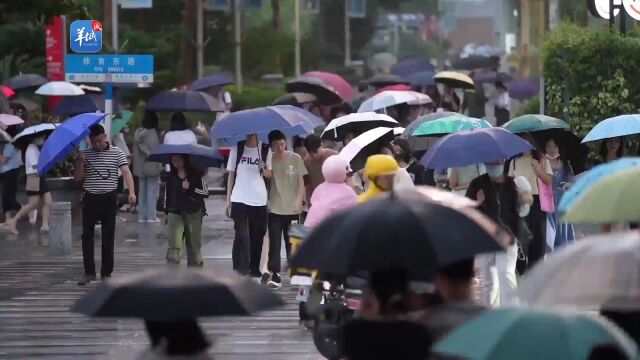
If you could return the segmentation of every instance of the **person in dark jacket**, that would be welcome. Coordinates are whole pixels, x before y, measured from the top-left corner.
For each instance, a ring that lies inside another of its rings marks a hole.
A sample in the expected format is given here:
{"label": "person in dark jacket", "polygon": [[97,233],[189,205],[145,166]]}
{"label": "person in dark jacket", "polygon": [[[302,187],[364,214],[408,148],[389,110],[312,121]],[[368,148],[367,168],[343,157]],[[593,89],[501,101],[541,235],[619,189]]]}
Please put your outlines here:
{"label": "person in dark jacket", "polygon": [[420,164],[418,162],[414,156],[413,151],[408,141],[403,138],[396,138],[393,142],[394,157],[401,167],[406,169],[415,185],[428,185],[426,169]]}
{"label": "person in dark jacket", "polygon": [[207,186],[203,178],[203,173],[192,166],[187,156],[181,155],[171,155],[171,171],[166,181],[165,192],[165,212],[167,216],[169,239],[169,247],[167,253],[167,261],[175,263],[179,263],[183,255],[183,249],[186,241],[187,265],[200,267],[204,266],[201,251],[201,234],[203,217],[206,213],[204,199],[209,195]]}

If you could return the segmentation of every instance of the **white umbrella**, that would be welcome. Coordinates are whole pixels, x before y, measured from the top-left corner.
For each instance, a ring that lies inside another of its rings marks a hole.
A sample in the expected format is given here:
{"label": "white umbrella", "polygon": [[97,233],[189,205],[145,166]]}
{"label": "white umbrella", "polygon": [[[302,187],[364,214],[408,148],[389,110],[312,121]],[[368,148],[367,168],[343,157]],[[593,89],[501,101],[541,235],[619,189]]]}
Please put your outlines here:
{"label": "white umbrella", "polygon": [[582,310],[597,310],[601,308],[624,311],[640,311],[640,232],[635,231],[626,233],[617,233],[593,236],[576,242],[561,249],[549,256],[547,260],[536,264],[523,278],[518,291],[521,302],[540,307],[567,307]]}
{"label": "white umbrella", "polygon": [[373,112],[364,112],[362,113],[352,113],[332,120],[326,127],[321,136],[323,139],[336,141],[342,139],[347,132],[351,132],[358,134],[379,127],[393,128],[399,125],[397,121],[391,117],[385,114],[381,114]]}
{"label": "white umbrella", "polygon": [[86,94],[81,88],[74,84],[68,82],[62,81],[51,81],[41,86],[37,89],[35,93],[40,95],[51,96],[73,96]]}
{"label": "white umbrella", "polygon": [[370,156],[378,153],[383,144],[389,144],[394,139],[393,128],[379,127],[367,131],[356,137],[343,148],[339,154],[341,157],[350,162],[352,170],[356,171],[364,167],[367,158]]}
{"label": "white umbrella", "polygon": [[23,149],[27,147],[32,140],[44,134],[52,132],[56,128],[56,124],[48,123],[42,123],[27,128],[22,131],[15,136],[12,143],[18,148]]}
{"label": "white umbrella", "polygon": [[397,91],[391,90],[389,91],[384,91],[375,95],[362,103],[358,110],[359,113],[364,112],[370,112],[401,104],[419,100],[416,92],[410,91]]}
{"label": "white umbrella", "polygon": [[405,128],[403,127],[395,127],[394,129],[393,127],[394,136],[398,136],[402,135],[405,130]]}
{"label": "white umbrella", "polygon": [[412,105],[424,105],[429,104],[433,102],[431,98],[427,95],[422,93],[417,92],[413,92],[417,98],[417,100],[413,101],[411,101],[407,104]]}

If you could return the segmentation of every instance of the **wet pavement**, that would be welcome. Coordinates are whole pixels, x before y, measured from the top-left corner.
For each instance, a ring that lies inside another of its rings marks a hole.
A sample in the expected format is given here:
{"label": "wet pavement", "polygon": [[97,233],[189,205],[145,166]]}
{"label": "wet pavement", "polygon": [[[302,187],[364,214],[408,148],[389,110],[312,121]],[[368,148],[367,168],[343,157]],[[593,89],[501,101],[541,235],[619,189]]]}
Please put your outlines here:
{"label": "wet pavement", "polygon": [[[134,359],[149,344],[141,320],[92,319],[67,311],[73,303],[96,284],[81,288],[75,284],[83,272],[80,240],[79,216],[76,208],[73,218],[73,254],[67,257],[56,257],[49,255],[46,236],[38,233],[27,223],[22,223],[20,237],[0,232],[0,359]],[[250,317],[207,318],[201,322],[213,345],[210,350],[215,359],[319,359],[310,335],[298,326],[295,289],[284,286],[278,292],[287,303],[284,307]],[[165,266],[166,238],[161,224],[136,224],[134,214],[120,213],[128,221],[118,223],[114,277]],[[222,196],[214,196],[207,201],[208,214],[204,224],[203,252],[206,268],[223,273],[231,272],[231,247],[233,235],[232,224],[223,214],[224,200]],[[97,228],[97,242],[99,247],[99,232]],[[98,260],[100,251],[96,250]]]}

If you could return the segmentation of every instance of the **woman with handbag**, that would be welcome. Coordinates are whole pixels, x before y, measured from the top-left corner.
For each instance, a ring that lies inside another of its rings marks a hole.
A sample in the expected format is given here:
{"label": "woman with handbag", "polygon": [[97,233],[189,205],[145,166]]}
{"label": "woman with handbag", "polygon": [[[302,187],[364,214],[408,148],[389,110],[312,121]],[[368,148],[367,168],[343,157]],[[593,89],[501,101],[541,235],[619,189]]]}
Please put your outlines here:
{"label": "woman with handbag", "polygon": [[[559,149],[557,142],[552,137],[545,142],[545,155],[549,162],[553,171],[553,195],[555,208],[559,206],[560,199],[573,181],[574,175],[573,170],[568,160],[564,159]],[[562,246],[572,243],[575,239],[573,225],[561,222],[559,213],[556,211],[547,214],[551,228],[555,230],[555,234],[547,234],[547,243],[551,249],[556,249]]]}
{"label": "woman with handbag", "polygon": [[156,216],[156,207],[159,193],[160,177],[162,169],[162,165],[155,162],[146,162],[147,159],[154,149],[160,143],[157,130],[158,124],[158,119],[155,113],[151,112],[146,112],[142,123],[142,127],[136,130],[134,137],[134,144],[133,149],[134,159],[134,175],[138,177],[139,181],[138,214],[138,223],[158,223],[159,221]]}
{"label": "woman with handbag", "polygon": [[526,133],[521,135],[523,139],[530,143],[534,148],[531,152],[514,159],[510,163],[508,175],[514,177],[522,176],[530,183],[533,200],[526,222],[533,236],[531,243],[525,251],[529,261],[529,267],[533,266],[536,262],[544,257],[546,253],[546,216],[545,212],[553,212],[554,207],[551,187],[553,180],[553,171],[547,158],[539,155],[541,154],[537,149],[536,142],[530,134]]}
{"label": "woman with handbag", "polygon": [[25,153],[25,171],[27,176],[26,189],[26,193],[28,197],[28,203],[19,210],[15,217],[7,220],[4,225],[12,233],[18,235],[17,222],[23,217],[39,207],[42,202],[42,223],[40,231],[43,233],[49,232],[49,212],[52,199],[44,176],[39,176],[38,171],[38,162],[40,153],[40,149],[46,140],[44,136],[34,139],[28,146]]}

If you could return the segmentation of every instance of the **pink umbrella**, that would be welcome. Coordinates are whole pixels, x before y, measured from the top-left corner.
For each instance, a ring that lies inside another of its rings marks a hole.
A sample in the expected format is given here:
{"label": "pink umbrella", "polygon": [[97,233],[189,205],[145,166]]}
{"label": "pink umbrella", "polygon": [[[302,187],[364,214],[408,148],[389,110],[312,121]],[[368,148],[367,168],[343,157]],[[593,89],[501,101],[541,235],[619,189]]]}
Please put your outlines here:
{"label": "pink umbrella", "polygon": [[303,74],[302,77],[313,77],[321,80],[336,89],[336,90],[340,96],[344,101],[348,101],[352,99],[354,94],[352,86],[342,77],[339,75],[332,73],[320,71],[311,71]]}
{"label": "pink umbrella", "polygon": [[19,117],[14,115],[6,114],[0,114],[0,124],[1,124],[6,127],[10,126],[15,125],[23,124],[25,122]]}
{"label": "pink umbrella", "polygon": [[15,91],[7,86],[3,85],[0,85],[0,90],[4,95],[5,97],[9,98],[15,95]]}
{"label": "pink umbrella", "polygon": [[403,84],[395,84],[397,85],[392,85],[384,87],[381,88],[376,91],[376,94],[386,91],[411,91],[412,89],[413,88],[409,85]]}

